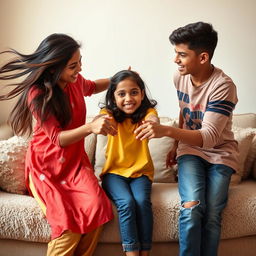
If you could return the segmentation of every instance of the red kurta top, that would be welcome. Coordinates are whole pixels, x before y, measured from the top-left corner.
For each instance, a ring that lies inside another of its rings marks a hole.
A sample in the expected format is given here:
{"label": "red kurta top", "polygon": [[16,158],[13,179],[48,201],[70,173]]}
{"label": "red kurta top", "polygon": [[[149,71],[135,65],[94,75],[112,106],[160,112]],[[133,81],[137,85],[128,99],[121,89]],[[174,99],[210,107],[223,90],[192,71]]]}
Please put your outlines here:
{"label": "red kurta top", "polygon": [[[82,234],[87,233],[109,221],[113,218],[111,203],[100,186],[84,149],[84,139],[65,147],[60,147],[59,142],[59,134],[63,130],[55,118],[51,115],[42,126],[38,120],[35,126],[32,140],[31,140],[26,159],[26,181],[28,185],[28,176],[31,175],[37,193],[46,207],[46,216],[52,231],[51,237],[53,239],[60,236],[65,230],[70,230],[73,232]],[[72,121],[64,130],[72,129],[85,124],[86,108],[84,100],[84,96],[90,96],[94,91],[95,87],[95,83],[84,79],[80,74],[77,81],[69,84],[65,87],[64,91],[69,98],[72,109]],[[41,91],[36,89],[32,89],[29,94],[28,103]]]}

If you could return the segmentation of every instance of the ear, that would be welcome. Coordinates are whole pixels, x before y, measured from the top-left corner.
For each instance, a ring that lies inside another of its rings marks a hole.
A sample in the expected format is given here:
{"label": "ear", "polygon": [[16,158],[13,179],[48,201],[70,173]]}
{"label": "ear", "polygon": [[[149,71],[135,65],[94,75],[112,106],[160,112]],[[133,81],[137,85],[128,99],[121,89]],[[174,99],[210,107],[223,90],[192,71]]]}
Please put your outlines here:
{"label": "ear", "polygon": [[200,53],[199,57],[200,59],[200,63],[203,64],[204,64],[209,61],[209,54],[206,52],[201,52],[203,53]]}

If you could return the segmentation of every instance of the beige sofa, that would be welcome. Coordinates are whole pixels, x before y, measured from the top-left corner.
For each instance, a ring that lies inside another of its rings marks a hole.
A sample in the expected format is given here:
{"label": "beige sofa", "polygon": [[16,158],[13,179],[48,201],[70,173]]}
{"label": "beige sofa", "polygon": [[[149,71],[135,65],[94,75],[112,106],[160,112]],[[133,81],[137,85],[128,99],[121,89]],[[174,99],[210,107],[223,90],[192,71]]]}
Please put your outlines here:
{"label": "beige sofa", "polygon": [[[27,141],[19,137],[10,137],[14,135],[5,124],[6,120],[0,120],[0,155],[0,211],[0,256],[41,256],[45,255],[47,244],[50,238],[50,228],[34,198],[24,195],[25,191],[23,178],[24,158],[27,145]],[[240,153],[239,159],[241,168],[237,174],[233,175],[229,193],[229,199],[228,204],[223,214],[222,231],[219,253],[220,256],[254,256],[256,251],[256,138],[255,134],[256,122],[256,114],[236,114],[234,118],[233,130],[239,143]],[[166,169],[165,164],[165,156],[173,140],[167,137],[150,141],[150,148],[155,166],[155,180],[153,184],[152,200],[154,219],[153,244],[152,255],[157,256],[178,255],[178,232],[177,228],[179,209],[179,198],[176,179],[176,168]],[[123,255],[120,243],[117,215],[114,207],[115,219],[106,224],[94,256],[118,256]],[[105,138],[101,136],[90,135],[85,142],[85,148],[95,168],[96,175],[98,175],[104,159]],[[168,118],[161,118],[161,122],[170,125],[177,125],[176,120]]]}

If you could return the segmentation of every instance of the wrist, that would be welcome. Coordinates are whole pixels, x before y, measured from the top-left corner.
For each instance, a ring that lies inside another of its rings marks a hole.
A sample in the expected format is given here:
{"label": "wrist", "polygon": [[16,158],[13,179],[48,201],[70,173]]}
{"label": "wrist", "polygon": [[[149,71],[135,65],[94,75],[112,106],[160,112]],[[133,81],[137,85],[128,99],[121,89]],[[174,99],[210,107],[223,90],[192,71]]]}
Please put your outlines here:
{"label": "wrist", "polygon": [[83,125],[84,136],[86,136],[92,133],[92,126],[91,122],[89,123],[87,123]]}

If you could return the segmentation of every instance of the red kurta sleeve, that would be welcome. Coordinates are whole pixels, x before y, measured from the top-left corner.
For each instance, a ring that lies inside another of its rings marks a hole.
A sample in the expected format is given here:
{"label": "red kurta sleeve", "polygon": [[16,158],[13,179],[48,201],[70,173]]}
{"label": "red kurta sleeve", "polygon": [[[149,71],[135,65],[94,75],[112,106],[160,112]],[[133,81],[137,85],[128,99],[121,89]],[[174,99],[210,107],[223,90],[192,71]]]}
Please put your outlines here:
{"label": "red kurta sleeve", "polygon": [[53,116],[49,116],[46,121],[45,121],[42,123],[39,117],[35,111],[33,111],[33,106],[31,106],[32,99],[33,100],[40,92],[38,89],[34,88],[32,88],[29,93],[28,98],[28,103],[29,105],[33,115],[37,122],[36,126],[40,126],[40,128],[44,131],[45,135],[49,138],[54,145],[60,146],[59,141],[59,137],[60,133],[62,130],[59,123]]}

